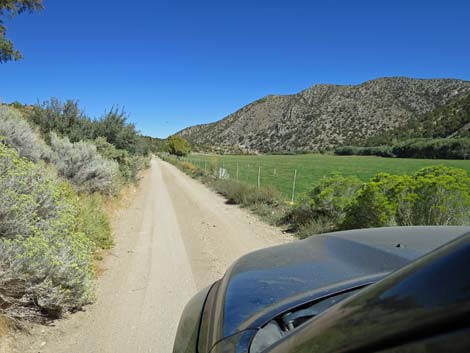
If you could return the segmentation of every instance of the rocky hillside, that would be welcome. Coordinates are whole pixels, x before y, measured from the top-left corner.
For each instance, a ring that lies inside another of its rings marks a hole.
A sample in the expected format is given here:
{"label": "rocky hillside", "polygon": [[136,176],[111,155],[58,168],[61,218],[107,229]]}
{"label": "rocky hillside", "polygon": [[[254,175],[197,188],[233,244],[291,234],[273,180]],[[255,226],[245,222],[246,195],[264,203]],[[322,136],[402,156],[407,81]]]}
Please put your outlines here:
{"label": "rocky hillside", "polygon": [[451,79],[414,79],[402,77],[376,79],[357,85],[333,85],[319,84],[293,95],[271,95],[251,103],[238,111],[215,123],[200,125],[188,128],[178,133],[194,144],[269,152],[310,151],[333,146],[362,144],[367,140],[388,130],[399,128],[456,98],[470,93],[470,81]]}

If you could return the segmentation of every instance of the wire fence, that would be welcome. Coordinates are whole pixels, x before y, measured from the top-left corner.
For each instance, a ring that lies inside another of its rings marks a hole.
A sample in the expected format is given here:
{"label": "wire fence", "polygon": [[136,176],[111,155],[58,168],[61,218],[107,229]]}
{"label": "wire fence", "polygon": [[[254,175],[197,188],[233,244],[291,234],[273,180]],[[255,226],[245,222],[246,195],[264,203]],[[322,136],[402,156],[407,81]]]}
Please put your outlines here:
{"label": "wire fence", "polygon": [[[356,176],[363,181],[367,181],[378,173],[389,173],[395,175],[412,174],[421,168],[440,165],[470,170],[470,160],[440,160],[385,158],[370,156],[337,156],[325,154],[291,155],[214,155],[192,154],[186,157],[180,157],[179,160],[189,162],[198,168],[219,178],[232,179],[263,188],[273,188],[279,191],[286,201],[299,201],[305,193],[310,191],[323,177],[340,174],[346,176]],[[165,153],[164,158],[176,158]]]}
{"label": "wire fence", "polygon": [[276,166],[268,166],[250,162],[243,161],[218,159],[211,160],[206,157],[179,157],[178,161],[190,163],[199,169],[203,170],[207,173],[211,173],[218,178],[235,180],[257,186],[259,188],[264,188],[269,187],[277,189],[285,199],[294,202],[297,196],[297,192],[299,173],[298,169],[287,170]]}

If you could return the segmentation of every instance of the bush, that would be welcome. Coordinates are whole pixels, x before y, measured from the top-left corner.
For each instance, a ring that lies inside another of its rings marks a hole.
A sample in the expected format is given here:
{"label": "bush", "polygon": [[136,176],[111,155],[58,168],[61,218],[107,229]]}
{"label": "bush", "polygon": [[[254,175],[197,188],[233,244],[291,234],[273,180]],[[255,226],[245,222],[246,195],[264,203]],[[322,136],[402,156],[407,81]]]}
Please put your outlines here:
{"label": "bush", "polygon": [[168,138],[167,143],[169,153],[173,155],[180,156],[185,156],[191,152],[191,147],[189,143],[183,138],[181,136],[173,135]]}
{"label": "bush", "polygon": [[101,192],[107,194],[112,194],[116,192],[117,184],[117,178],[119,171],[119,166],[116,162],[104,159],[97,151],[96,147],[92,144],[84,142],[71,143],[67,138],[60,139],[55,133],[51,133],[51,147],[53,152],[51,158],[60,175],[71,181],[77,191],[86,193]]}
{"label": "bush", "polygon": [[470,178],[465,170],[462,169],[439,166],[435,167],[425,168],[417,172],[414,177],[415,181],[414,190],[414,201],[412,205],[411,214],[409,221],[409,225],[432,225],[436,224],[441,225],[462,225],[470,223]]}
{"label": "bush", "polygon": [[73,142],[77,142],[81,140],[86,140],[93,139],[95,135],[95,122],[87,117],[80,109],[76,101],[68,100],[63,104],[57,98],[53,98],[40,105],[35,106],[33,110],[28,115],[28,119],[38,126],[44,137],[53,131],[62,136],[67,136]]}
{"label": "bush", "polygon": [[0,235],[0,311],[12,317],[33,319],[37,320],[46,317],[59,317],[63,312],[78,309],[93,299],[94,271],[92,259],[92,245],[85,235],[77,230],[79,209],[77,197],[67,183],[55,180],[37,165],[19,157],[16,151],[0,144]]}
{"label": "bush", "polygon": [[258,204],[262,204],[273,205],[277,204],[280,197],[278,192],[272,188],[259,188],[243,183],[232,180],[222,179],[216,179],[212,185],[215,190],[227,198],[228,202],[235,204],[239,204],[246,207]]}
{"label": "bush", "polygon": [[131,154],[147,155],[150,148],[150,144],[155,142],[150,137],[146,140],[139,135],[133,124],[127,122],[127,114],[122,110],[114,108],[104,114],[104,116],[98,119],[92,119],[86,116],[80,109],[77,102],[70,100],[62,103],[57,99],[53,98],[36,107],[28,115],[29,120],[38,126],[45,137],[53,131],[60,135],[68,138],[71,142],[75,142],[92,140],[98,137],[103,137],[118,149],[127,151]]}
{"label": "bush", "polygon": [[5,106],[0,106],[0,137],[3,137],[5,143],[16,149],[21,157],[24,157],[35,162],[41,159],[48,159],[50,156],[50,149],[30,126],[27,121],[23,118],[19,112],[12,108]]}
{"label": "bush", "polygon": [[466,171],[456,168],[438,166],[434,167],[421,169],[412,176],[397,176],[386,174],[379,174],[361,188],[355,201],[347,210],[347,214],[340,228],[347,229],[388,226],[397,225],[401,226],[416,225],[465,225],[470,223],[470,179]]}
{"label": "bush", "polygon": [[341,223],[345,216],[347,207],[349,207],[355,199],[357,191],[363,183],[355,176],[348,176],[334,175],[336,176],[326,177],[320,180],[319,184],[315,186],[299,204],[293,207],[290,212],[286,215],[285,222],[288,222],[294,230],[299,230],[306,227],[312,229],[334,229],[334,225]]}
{"label": "bush", "polygon": [[149,166],[150,162],[151,156],[131,155],[127,150],[118,149],[112,144],[107,142],[106,138],[102,137],[98,137],[93,142],[101,156],[108,160],[112,160],[118,163],[121,176],[126,182],[136,181],[139,171]]}
{"label": "bush", "polygon": [[304,239],[313,235],[318,234],[330,232],[334,230],[334,229],[330,220],[323,217],[319,217],[314,220],[312,220],[299,226],[296,230],[296,236],[301,239]]}
{"label": "bush", "polygon": [[94,137],[103,137],[118,149],[125,150],[132,154],[146,154],[148,150],[142,151],[144,146],[140,144],[141,140],[139,135],[135,128],[134,124],[127,123],[127,114],[122,110],[115,108],[113,108],[102,117],[94,122]]}
{"label": "bush", "polygon": [[356,192],[360,188],[362,184],[361,180],[354,176],[348,176],[334,175],[336,176],[326,177],[321,179],[318,185],[313,188],[308,194],[310,198],[313,209],[314,208],[316,213],[319,213],[329,218],[335,223],[341,222],[345,215],[345,209],[352,203],[356,196]]}
{"label": "bush", "polygon": [[396,216],[398,208],[398,197],[404,184],[403,189],[406,189],[408,178],[399,176],[395,176],[387,174],[380,174],[372,179],[368,183],[364,184],[358,193],[356,200],[346,209],[347,213],[343,222],[341,223],[340,228],[345,229],[391,226],[396,224]]}

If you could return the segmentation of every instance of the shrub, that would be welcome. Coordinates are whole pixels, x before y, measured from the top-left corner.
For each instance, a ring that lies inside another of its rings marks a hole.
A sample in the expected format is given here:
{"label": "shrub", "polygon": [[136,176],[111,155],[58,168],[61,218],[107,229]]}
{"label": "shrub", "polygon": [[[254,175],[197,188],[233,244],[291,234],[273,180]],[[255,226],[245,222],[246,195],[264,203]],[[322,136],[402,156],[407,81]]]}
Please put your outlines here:
{"label": "shrub", "polygon": [[126,150],[132,154],[143,154],[146,152],[141,150],[143,148],[140,144],[140,137],[135,128],[135,125],[127,122],[128,117],[126,112],[117,108],[112,108],[110,111],[106,112],[104,116],[94,122],[94,136],[97,137],[103,136],[110,143],[114,145],[118,149]]}
{"label": "shrub", "polygon": [[62,136],[66,137],[72,142],[92,140],[98,137],[103,137],[118,149],[125,150],[132,154],[147,154],[149,150],[149,144],[139,134],[136,130],[134,125],[127,122],[127,114],[122,110],[114,108],[104,114],[104,116],[98,119],[92,119],[86,116],[80,109],[77,102],[69,100],[64,103],[53,97],[51,100],[37,106],[28,114],[28,118],[39,127],[45,137],[52,131]]}
{"label": "shrub", "polygon": [[41,159],[48,159],[50,156],[50,149],[38,135],[30,126],[27,121],[23,118],[19,112],[12,108],[5,106],[0,106],[0,136],[3,137],[5,143],[16,149],[21,157],[24,157],[35,162]]}
{"label": "shrub", "polygon": [[353,201],[355,199],[356,193],[362,184],[361,180],[355,176],[348,176],[334,175],[336,176],[326,177],[321,179],[318,185],[313,188],[309,193],[312,205],[316,212],[320,213],[329,218],[335,223],[341,222],[345,215],[345,210]]}
{"label": "shrub", "polygon": [[397,205],[391,197],[394,186],[395,176],[382,174],[380,177],[367,183],[362,186],[354,203],[347,208],[347,212],[344,220],[341,224],[339,228],[346,229],[377,227],[389,226],[395,224],[395,217],[397,209]]}
{"label": "shrub", "polygon": [[[329,177],[325,177],[307,194],[305,198],[292,208],[290,212],[286,215],[285,222],[288,222],[294,230],[299,230],[306,227],[311,228],[313,223],[316,230],[320,229],[329,230],[334,229],[334,225],[341,223],[345,216],[347,207],[349,207],[355,199],[357,191],[363,183],[355,176],[346,176],[336,175]],[[326,226],[327,222],[330,226]]]}
{"label": "shrub", "polygon": [[334,229],[329,219],[323,217],[319,217],[314,220],[312,220],[299,226],[296,232],[296,236],[301,239],[304,239],[310,236],[317,234],[325,233],[333,231]]}
{"label": "shrub", "polygon": [[55,180],[39,166],[19,157],[16,151],[0,144],[0,229],[0,311],[10,316],[19,318],[40,319],[44,317],[59,317],[63,312],[78,309],[93,299],[94,274],[91,243],[83,233],[77,231],[78,227],[77,221],[79,212],[78,199],[67,183]]}
{"label": "shrub", "polygon": [[414,190],[414,201],[411,208],[410,225],[462,225],[470,223],[470,178],[465,170],[456,168],[452,168],[440,166],[421,169],[414,176],[415,181]]}
{"label": "shrub", "polygon": [[67,136],[72,142],[77,142],[81,140],[86,140],[94,138],[95,132],[95,122],[88,118],[80,109],[77,101],[68,100],[63,104],[57,98],[53,98],[35,107],[28,115],[28,119],[38,126],[43,135],[46,136],[53,131],[63,136]]}
{"label": "shrub", "polygon": [[273,205],[277,204],[280,197],[277,191],[272,188],[258,188],[238,181],[223,179],[216,179],[212,185],[215,190],[227,198],[228,202],[235,204],[239,204],[246,207],[258,204],[262,204]]}
{"label": "shrub", "polygon": [[98,192],[109,194],[115,193],[117,185],[116,181],[119,171],[119,167],[116,162],[104,159],[97,151],[96,147],[90,143],[82,142],[72,143],[66,138],[61,139],[55,133],[51,133],[51,147],[53,152],[51,158],[60,175],[71,181],[77,191],[89,193]]}
{"label": "shrub", "polygon": [[361,188],[355,201],[347,210],[347,214],[340,228],[347,229],[388,226],[395,225],[405,226],[410,225],[464,225],[470,223],[470,178],[465,170],[440,166],[421,169],[412,176],[397,176],[386,174],[379,174]]}
{"label": "shrub", "polygon": [[136,181],[139,171],[149,166],[151,158],[151,156],[131,155],[127,150],[118,149],[112,144],[107,142],[106,138],[102,137],[98,137],[93,142],[101,156],[108,160],[112,160],[118,163],[121,176],[126,182]]}
{"label": "shrub", "polygon": [[191,152],[191,147],[188,141],[187,141],[183,138],[182,137],[177,135],[173,135],[168,138],[167,143],[169,153],[178,156],[185,156]]}

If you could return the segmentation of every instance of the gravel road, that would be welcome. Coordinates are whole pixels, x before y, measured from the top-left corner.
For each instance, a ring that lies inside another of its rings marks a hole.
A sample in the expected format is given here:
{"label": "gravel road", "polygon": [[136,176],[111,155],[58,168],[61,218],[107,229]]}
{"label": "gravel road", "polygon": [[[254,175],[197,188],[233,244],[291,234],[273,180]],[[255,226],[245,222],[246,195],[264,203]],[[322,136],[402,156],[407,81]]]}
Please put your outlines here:
{"label": "gravel road", "polygon": [[178,320],[186,302],[198,291],[222,276],[229,265],[239,257],[254,250],[288,241],[287,237],[278,230],[261,222],[244,210],[232,205],[227,205],[222,198],[203,185],[187,176],[168,163],[154,159],[149,170],[145,174],[135,195],[113,223],[116,246],[103,262],[104,272],[98,281],[97,302],[81,311],[55,323],[53,327],[35,326],[29,336],[22,335],[16,339],[17,352],[66,353],[138,353],[149,352],[164,353],[171,352]]}

